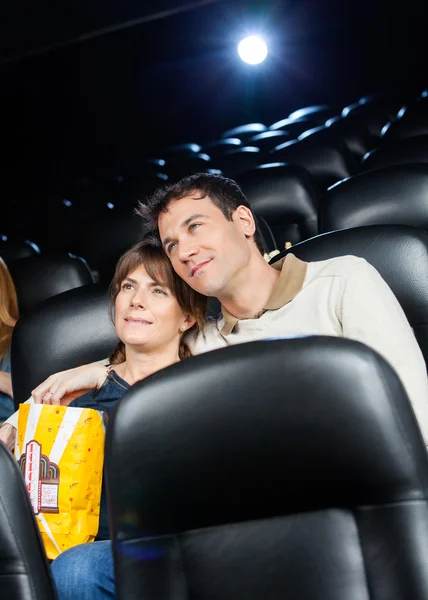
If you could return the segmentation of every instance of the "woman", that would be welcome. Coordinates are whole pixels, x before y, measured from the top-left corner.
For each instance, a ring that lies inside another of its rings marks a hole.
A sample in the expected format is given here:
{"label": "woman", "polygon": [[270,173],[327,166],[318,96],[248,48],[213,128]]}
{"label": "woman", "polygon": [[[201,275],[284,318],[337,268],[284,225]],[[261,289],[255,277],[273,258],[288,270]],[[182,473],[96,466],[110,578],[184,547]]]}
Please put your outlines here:
{"label": "woman", "polygon": [[19,316],[17,296],[14,284],[11,276],[4,261],[0,257],[0,423],[7,419],[15,411],[14,407],[10,369],[10,347],[13,330]]}
{"label": "woman", "polygon": [[[61,404],[78,407],[93,408],[109,413],[130,386],[161,369],[190,356],[189,351],[183,339],[184,333],[204,327],[207,299],[193,290],[176,275],[161,247],[144,240],[133,247],[123,255],[119,261],[110,287],[111,313],[120,342],[113,353],[108,367],[100,366],[90,391],[73,400],[63,398]],[[102,493],[98,539],[108,539],[108,525],[104,494]],[[64,577],[59,575],[57,584],[60,600],[65,597],[62,585]],[[69,552],[77,550],[77,554],[88,551],[83,546],[92,546],[102,542],[95,543],[72,548]],[[44,392],[45,403],[52,403],[52,392]],[[59,557],[68,571],[67,553]],[[87,378],[84,387],[88,388]]]}

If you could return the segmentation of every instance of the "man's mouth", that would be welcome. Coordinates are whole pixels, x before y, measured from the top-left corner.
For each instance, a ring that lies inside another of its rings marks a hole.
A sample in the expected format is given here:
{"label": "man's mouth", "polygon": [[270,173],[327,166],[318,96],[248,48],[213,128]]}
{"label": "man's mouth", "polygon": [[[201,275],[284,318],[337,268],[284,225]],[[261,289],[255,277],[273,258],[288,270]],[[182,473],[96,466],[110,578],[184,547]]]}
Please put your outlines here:
{"label": "man's mouth", "polygon": [[208,260],[200,262],[191,269],[191,277],[193,277],[198,271],[204,267],[209,263],[210,263],[212,259],[208,259]]}

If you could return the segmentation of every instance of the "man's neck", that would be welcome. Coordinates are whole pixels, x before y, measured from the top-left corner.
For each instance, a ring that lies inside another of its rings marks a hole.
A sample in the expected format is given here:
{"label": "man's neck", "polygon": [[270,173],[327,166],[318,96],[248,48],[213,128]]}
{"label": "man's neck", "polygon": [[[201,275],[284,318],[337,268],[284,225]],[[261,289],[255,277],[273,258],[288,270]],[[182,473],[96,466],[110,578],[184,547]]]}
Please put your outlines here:
{"label": "man's neck", "polygon": [[236,278],[225,294],[218,295],[218,299],[224,308],[232,315],[239,319],[253,318],[260,314],[266,305],[279,278],[280,272],[268,264],[260,254],[260,259],[253,256],[248,265]]}

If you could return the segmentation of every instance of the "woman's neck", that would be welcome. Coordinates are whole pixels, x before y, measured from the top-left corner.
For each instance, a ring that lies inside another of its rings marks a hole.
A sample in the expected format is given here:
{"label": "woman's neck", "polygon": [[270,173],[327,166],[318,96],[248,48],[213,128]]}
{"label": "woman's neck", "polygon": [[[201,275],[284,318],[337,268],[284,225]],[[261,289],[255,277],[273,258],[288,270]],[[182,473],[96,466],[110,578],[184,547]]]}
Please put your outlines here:
{"label": "woman's neck", "polygon": [[129,385],[133,385],[137,382],[160,370],[177,362],[180,360],[177,347],[156,351],[142,353],[128,347],[126,349],[126,362],[114,366],[114,369],[120,377],[126,381]]}

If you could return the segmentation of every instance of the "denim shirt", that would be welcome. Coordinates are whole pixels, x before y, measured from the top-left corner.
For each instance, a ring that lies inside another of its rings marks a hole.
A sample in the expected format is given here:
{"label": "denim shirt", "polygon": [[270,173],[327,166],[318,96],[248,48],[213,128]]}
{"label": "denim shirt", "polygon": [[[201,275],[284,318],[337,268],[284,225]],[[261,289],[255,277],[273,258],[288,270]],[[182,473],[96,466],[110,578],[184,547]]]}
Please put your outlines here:
{"label": "denim shirt", "polygon": [[[69,406],[72,407],[91,408],[97,410],[106,412],[108,414],[114,407],[124,394],[131,387],[126,381],[119,377],[115,371],[111,370],[108,374],[103,386],[98,390],[91,391],[73,400]],[[99,528],[96,540],[104,540],[109,539],[109,533],[106,497],[103,479],[100,507]]]}
{"label": "denim shirt", "polygon": [[[8,395],[0,391],[0,423],[7,419],[15,412],[15,408],[13,399]],[[7,373],[11,373],[10,361],[10,357],[9,352],[6,352],[3,357],[0,361],[0,370]]]}

